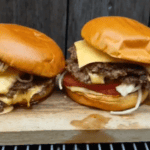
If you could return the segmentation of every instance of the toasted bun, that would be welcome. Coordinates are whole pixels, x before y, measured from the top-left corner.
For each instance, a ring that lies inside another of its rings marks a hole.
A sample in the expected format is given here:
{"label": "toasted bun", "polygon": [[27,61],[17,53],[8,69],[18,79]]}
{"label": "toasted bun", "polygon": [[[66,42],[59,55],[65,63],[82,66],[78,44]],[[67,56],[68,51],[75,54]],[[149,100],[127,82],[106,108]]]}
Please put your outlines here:
{"label": "toasted bun", "polygon": [[[97,96],[89,94],[88,95],[80,92],[73,92],[69,89],[65,87],[66,92],[69,97],[75,101],[81,104],[85,105],[102,109],[102,110],[115,111],[123,110],[135,107],[136,101],[137,103],[137,99],[138,93],[136,92],[131,94],[125,97],[120,96],[116,96],[106,95],[103,94],[99,96]],[[148,90],[147,92],[146,90],[142,92],[142,103],[145,100],[148,95]]]}
{"label": "toasted bun", "polygon": [[6,63],[10,66],[14,67],[22,71],[32,74],[34,74],[42,76],[51,77],[55,76],[61,72],[64,69],[65,65],[65,60],[62,52],[58,45],[50,38],[44,34],[34,29],[14,24],[0,24],[0,60],[1,60]]}
{"label": "toasted bun", "polygon": [[132,19],[127,18],[123,17],[118,17],[111,16],[107,17],[102,17],[94,19],[86,23],[83,27],[81,32],[81,36],[91,45],[96,48],[108,54],[113,57],[121,59],[133,61],[135,62],[150,63],[150,28]]}
{"label": "toasted bun", "polygon": [[[46,87],[43,88],[41,92],[37,93],[34,94],[30,101],[30,106],[34,104],[38,103],[51,94],[54,88],[54,84],[50,84]],[[29,101],[25,99],[21,99],[23,100],[16,103],[10,105],[4,104],[4,107],[2,112],[0,112],[0,116],[1,114],[5,114],[11,112],[13,109],[14,108],[13,105],[17,106],[21,107],[19,106],[23,106],[27,107],[28,105],[27,101]]]}

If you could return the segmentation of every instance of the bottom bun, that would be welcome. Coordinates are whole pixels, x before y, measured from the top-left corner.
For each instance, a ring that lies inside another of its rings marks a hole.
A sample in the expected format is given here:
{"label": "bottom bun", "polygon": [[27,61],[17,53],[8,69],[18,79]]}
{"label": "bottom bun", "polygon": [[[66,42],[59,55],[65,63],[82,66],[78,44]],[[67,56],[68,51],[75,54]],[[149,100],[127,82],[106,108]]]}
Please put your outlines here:
{"label": "bottom bun", "polygon": [[[39,101],[43,101],[45,97],[49,96],[52,92],[54,88],[54,86],[55,85],[51,84],[45,87],[43,87],[43,88],[39,93],[35,93],[31,99],[30,101],[30,105],[32,105],[41,102]],[[15,104],[18,105],[23,106],[27,106],[27,101],[28,100],[24,99],[20,102]]]}
{"label": "bottom bun", "polygon": [[30,106],[39,102],[43,100],[52,93],[52,92],[54,88],[54,81],[51,82],[44,86],[45,85],[41,86],[37,86],[39,85],[33,86],[34,87],[27,89],[29,90],[23,93],[19,91],[12,97],[14,98],[1,97],[0,104],[0,115],[3,114],[7,113],[12,111],[14,107],[13,107],[14,105],[19,107],[21,106],[30,107]]}
{"label": "bottom bun", "polygon": [[[93,107],[98,108],[105,110],[112,111],[117,111],[124,110],[135,107],[136,103],[137,103],[138,93],[139,92],[135,92],[126,96],[127,97],[117,96],[107,95],[103,94],[99,95],[86,94],[81,92],[73,92],[69,89],[66,86],[65,88],[66,92],[69,97],[73,100],[81,104]],[[143,90],[142,93],[142,99],[141,104],[146,99],[148,95],[148,91],[147,90]]]}
{"label": "bottom bun", "polygon": [[52,92],[54,88],[54,82],[51,83],[46,85],[47,86],[42,85],[38,86],[39,85],[33,86],[34,87],[28,89],[27,91],[23,93],[19,91],[12,97],[14,98],[1,97],[0,100],[0,112],[4,110],[2,109],[8,106],[18,105],[19,106],[25,106],[29,107],[34,104],[38,103],[40,101],[44,100],[45,97],[49,96]]}

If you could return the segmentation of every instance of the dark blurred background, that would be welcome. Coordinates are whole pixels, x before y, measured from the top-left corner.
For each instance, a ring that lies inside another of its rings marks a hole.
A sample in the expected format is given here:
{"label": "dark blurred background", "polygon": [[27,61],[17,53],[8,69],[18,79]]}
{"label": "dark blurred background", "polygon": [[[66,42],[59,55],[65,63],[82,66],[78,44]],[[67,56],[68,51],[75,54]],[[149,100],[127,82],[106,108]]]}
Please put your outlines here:
{"label": "dark blurred background", "polygon": [[67,48],[71,46],[75,41],[81,39],[80,35],[80,31],[83,25],[88,21],[93,18],[101,16],[124,16],[132,18],[137,20],[145,24],[150,26],[150,0],[0,0],[0,23],[15,23],[34,28],[39,30],[45,33],[49,36],[55,40],[62,49],[65,55],[67,56]]}

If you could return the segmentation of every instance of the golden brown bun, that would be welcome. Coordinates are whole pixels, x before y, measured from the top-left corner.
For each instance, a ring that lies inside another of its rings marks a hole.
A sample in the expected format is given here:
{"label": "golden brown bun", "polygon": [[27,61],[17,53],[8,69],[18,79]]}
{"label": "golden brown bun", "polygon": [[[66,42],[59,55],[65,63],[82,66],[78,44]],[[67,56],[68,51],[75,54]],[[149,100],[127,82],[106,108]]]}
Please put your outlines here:
{"label": "golden brown bun", "polygon": [[96,18],[86,23],[83,27],[81,32],[81,36],[90,44],[94,47],[108,54],[113,57],[132,61],[146,63],[150,63],[150,28],[132,19],[127,18],[123,17],[118,17],[110,16],[108,17],[104,17]]}
{"label": "golden brown bun", "polygon": [[[97,96],[89,94],[88,95],[80,92],[73,92],[69,89],[65,87],[66,92],[69,97],[75,101],[81,104],[93,107],[99,108],[103,110],[114,111],[124,110],[126,109],[133,108],[135,105],[137,101],[137,97],[138,93],[137,92],[130,94],[127,96],[126,97],[118,96],[114,97],[116,96],[105,95],[103,94],[99,96]],[[145,100],[148,95],[148,90],[147,92],[146,90],[142,92],[142,103]]]}
{"label": "golden brown bun", "polygon": [[51,38],[40,32],[34,29],[14,24],[0,24],[0,60],[1,60],[9,65],[27,73],[34,74],[42,76],[51,77],[55,76],[61,72],[64,69],[65,65],[65,60],[62,52],[58,45]]}

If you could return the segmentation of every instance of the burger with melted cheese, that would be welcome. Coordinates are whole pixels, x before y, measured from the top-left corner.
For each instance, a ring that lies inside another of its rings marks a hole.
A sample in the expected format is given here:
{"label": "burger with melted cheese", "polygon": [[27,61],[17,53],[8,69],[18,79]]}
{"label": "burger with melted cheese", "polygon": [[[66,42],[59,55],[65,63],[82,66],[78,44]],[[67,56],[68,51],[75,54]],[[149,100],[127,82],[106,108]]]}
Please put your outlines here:
{"label": "burger with melted cheese", "polygon": [[127,114],[135,111],[148,95],[148,90],[150,87],[150,76],[149,78],[150,70],[150,29],[146,26],[142,24],[137,21],[124,17],[120,17],[111,16],[107,17],[101,17],[91,20],[84,25],[81,32],[82,40],[75,42],[73,46],[68,50],[71,54],[69,59],[67,59],[66,71],[59,80],[60,88],[64,87],[69,97],[75,101],[81,104],[106,110],[111,111],[112,114]]}
{"label": "burger with melted cheese", "polygon": [[0,112],[4,113],[12,110],[13,106],[17,104],[20,105],[25,105],[29,107],[31,105],[38,102],[43,98],[49,95],[52,91],[54,87],[55,76],[61,72],[62,72],[65,66],[65,60],[62,52],[58,45],[49,37],[42,33],[34,29],[33,29],[19,25],[13,24],[0,24]]}

